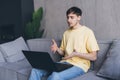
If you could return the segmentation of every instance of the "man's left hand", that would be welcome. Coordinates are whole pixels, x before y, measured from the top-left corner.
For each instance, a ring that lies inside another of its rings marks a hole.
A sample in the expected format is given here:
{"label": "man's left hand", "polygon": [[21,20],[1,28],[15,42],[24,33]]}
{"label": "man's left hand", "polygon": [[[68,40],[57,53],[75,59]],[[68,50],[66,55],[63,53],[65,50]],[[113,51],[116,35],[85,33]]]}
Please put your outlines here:
{"label": "man's left hand", "polygon": [[69,55],[65,57],[61,58],[65,60],[76,56],[78,55],[78,53],[75,49],[74,52],[73,52]]}

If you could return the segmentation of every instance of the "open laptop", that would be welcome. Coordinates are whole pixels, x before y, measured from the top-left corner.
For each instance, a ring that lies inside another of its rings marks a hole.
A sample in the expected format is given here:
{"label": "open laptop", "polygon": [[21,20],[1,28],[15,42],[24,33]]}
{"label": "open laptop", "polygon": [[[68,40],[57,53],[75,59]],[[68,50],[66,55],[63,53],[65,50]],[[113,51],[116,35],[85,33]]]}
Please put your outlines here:
{"label": "open laptop", "polygon": [[46,70],[50,72],[56,71],[57,72],[62,71],[73,66],[74,65],[69,64],[59,63],[55,63],[50,56],[48,52],[43,52],[29,51],[23,51],[24,54],[27,59],[33,68],[42,69]]}

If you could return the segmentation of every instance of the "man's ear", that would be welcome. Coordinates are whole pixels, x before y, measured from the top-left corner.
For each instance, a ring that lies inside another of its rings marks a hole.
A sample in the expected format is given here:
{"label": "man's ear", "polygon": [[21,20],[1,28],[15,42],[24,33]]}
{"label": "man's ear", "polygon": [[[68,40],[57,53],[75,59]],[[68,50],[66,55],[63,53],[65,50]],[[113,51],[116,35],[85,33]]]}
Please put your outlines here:
{"label": "man's ear", "polygon": [[81,20],[81,16],[78,16],[78,20]]}

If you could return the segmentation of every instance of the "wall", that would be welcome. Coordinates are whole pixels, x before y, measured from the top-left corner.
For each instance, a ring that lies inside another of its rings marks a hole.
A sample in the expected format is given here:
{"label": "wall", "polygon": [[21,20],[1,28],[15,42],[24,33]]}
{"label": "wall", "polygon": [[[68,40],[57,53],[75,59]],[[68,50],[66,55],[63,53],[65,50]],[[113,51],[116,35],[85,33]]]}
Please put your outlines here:
{"label": "wall", "polygon": [[6,42],[10,41],[14,39],[22,34],[21,25],[21,7],[20,0],[0,0],[0,43]]}
{"label": "wall", "polygon": [[[20,1],[15,0],[9,1],[11,0],[1,0],[0,3],[0,26],[5,25],[13,24],[14,26],[18,26],[16,27],[15,27],[15,32],[18,36],[18,32],[19,34],[21,30],[20,28],[21,24],[20,17],[21,17],[20,10],[20,3],[19,5]],[[19,31],[16,30],[17,28]]]}
{"label": "wall", "polygon": [[[11,34],[12,32],[15,36],[15,38],[20,36],[24,36],[24,28],[27,22],[31,21],[33,12],[34,11],[33,0],[0,0],[0,29],[2,25],[3,26],[8,25],[13,25],[14,27],[13,33],[12,31]],[[0,43],[2,39],[0,37]]]}
{"label": "wall", "polygon": [[26,24],[32,20],[32,16],[34,11],[34,7],[33,0],[21,0],[21,16],[22,26],[21,30],[22,28],[22,34],[24,34],[24,32]]}
{"label": "wall", "polygon": [[80,23],[89,27],[93,30],[97,39],[113,39],[120,38],[120,7],[120,0],[34,0],[34,7],[36,11],[38,7],[42,6],[44,10],[44,18],[42,22],[42,26],[46,29],[45,30],[43,37],[48,38],[50,38],[61,39],[62,37],[63,32],[68,28],[66,21],[66,10],[72,6],[77,6],[81,8],[83,12],[83,14],[82,19]]}

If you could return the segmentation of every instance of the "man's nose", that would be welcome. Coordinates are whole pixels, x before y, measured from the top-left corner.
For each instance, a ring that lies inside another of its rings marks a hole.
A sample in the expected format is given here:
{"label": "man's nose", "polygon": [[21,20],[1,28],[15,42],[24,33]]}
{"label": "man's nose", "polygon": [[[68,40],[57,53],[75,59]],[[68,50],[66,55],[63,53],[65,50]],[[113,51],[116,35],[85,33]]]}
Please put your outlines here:
{"label": "man's nose", "polygon": [[72,19],[68,18],[67,21],[70,22],[71,20]]}

